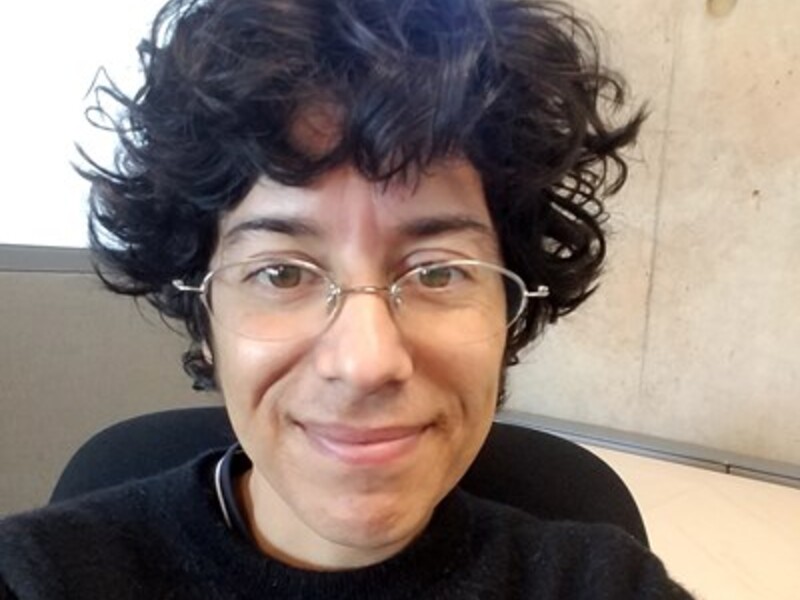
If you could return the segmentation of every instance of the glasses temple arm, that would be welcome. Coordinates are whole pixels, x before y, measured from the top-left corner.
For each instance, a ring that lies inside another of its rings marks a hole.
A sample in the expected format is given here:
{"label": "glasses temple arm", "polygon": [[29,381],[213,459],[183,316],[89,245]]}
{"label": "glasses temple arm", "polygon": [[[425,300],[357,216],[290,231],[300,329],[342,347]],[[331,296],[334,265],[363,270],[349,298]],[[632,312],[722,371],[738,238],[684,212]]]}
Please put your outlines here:
{"label": "glasses temple arm", "polygon": [[525,297],[530,298],[543,298],[548,297],[550,292],[549,287],[544,285],[539,285],[535,291],[525,291]]}
{"label": "glasses temple arm", "polygon": [[174,279],[171,283],[176,289],[182,292],[189,292],[202,293],[203,291],[202,286],[192,286],[185,283],[179,279]]}

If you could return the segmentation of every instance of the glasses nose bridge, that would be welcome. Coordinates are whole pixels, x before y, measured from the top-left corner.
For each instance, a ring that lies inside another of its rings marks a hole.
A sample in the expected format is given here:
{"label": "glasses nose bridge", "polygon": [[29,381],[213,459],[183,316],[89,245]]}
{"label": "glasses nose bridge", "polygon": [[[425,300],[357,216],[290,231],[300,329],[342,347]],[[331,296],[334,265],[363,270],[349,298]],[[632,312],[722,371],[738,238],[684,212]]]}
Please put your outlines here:
{"label": "glasses nose bridge", "polygon": [[361,286],[338,287],[335,292],[338,300],[339,308],[343,305],[347,297],[351,295],[362,294],[380,296],[387,300],[387,303],[391,309],[399,299],[397,286],[391,285],[387,286],[369,285],[359,285]]}
{"label": "glasses nose bridge", "polygon": [[337,319],[339,315],[342,311],[347,298],[352,295],[357,295],[361,294],[382,297],[385,301],[390,314],[393,320],[397,318],[396,311],[400,302],[399,289],[395,284],[381,286],[377,285],[340,286],[336,286],[333,291],[334,301],[333,311],[330,317],[331,322]]}

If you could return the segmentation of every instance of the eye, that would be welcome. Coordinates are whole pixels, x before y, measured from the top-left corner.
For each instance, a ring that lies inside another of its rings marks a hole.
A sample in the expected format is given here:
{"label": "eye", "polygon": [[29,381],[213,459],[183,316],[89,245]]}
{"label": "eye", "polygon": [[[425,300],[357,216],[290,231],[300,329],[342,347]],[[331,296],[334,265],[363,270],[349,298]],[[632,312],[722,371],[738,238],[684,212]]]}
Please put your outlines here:
{"label": "eye", "polygon": [[295,265],[285,264],[276,264],[274,265],[267,265],[251,274],[248,278],[253,278],[255,282],[262,285],[266,284],[279,289],[288,289],[295,288],[303,282],[304,273],[307,276],[310,272]]}
{"label": "eye", "polygon": [[325,277],[310,268],[303,265],[286,262],[269,262],[251,264],[239,279],[239,285],[248,289],[253,293],[274,296],[278,293],[285,297],[288,293],[294,295],[305,294],[317,289],[325,283]]}
{"label": "eye", "polygon": [[458,281],[465,275],[460,269],[452,266],[437,265],[433,265],[429,267],[422,267],[418,273],[418,279],[420,284],[426,288],[444,288]]}

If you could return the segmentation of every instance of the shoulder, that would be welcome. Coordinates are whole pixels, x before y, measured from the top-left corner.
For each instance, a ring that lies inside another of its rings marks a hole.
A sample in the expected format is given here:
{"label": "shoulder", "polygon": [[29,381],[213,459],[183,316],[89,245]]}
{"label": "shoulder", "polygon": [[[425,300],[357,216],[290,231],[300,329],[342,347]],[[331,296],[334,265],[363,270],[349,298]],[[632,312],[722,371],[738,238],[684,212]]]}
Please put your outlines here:
{"label": "shoulder", "polygon": [[143,565],[170,564],[169,550],[182,535],[180,522],[185,522],[189,512],[194,516],[203,514],[203,504],[212,505],[214,491],[203,485],[203,474],[207,468],[208,456],[157,476],[131,482],[74,499],[0,520],[0,590],[4,584],[21,598],[62,597],[56,590],[70,590],[78,582],[93,582],[102,589],[103,581],[128,582],[132,591],[138,588]]}
{"label": "shoulder", "polygon": [[39,534],[40,540],[67,530],[78,530],[88,533],[99,527],[118,527],[138,526],[140,520],[157,520],[165,508],[172,506],[177,498],[195,495],[209,485],[211,467],[215,454],[206,454],[186,464],[151,477],[134,480],[112,487],[100,490],[33,510],[0,519],[0,528],[3,544],[9,540],[8,532]]}
{"label": "shoulder", "polygon": [[535,550],[540,553],[546,550],[547,557],[563,560],[571,556],[599,554],[598,549],[618,548],[625,553],[640,554],[649,554],[649,551],[628,533],[615,526],[571,521],[552,521],[539,519],[521,510],[464,493],[463,496],[469,508],[471,530],[476,543],[502,546],[515,549]]}
{"label": "shoulder", "polygon": [[536,597],[583,598],[633,598],[686,599],[691,597],[680,586],[671,580],[660,560],[630,534],[615,526],[567,521],[544,521],[516,509],[464,494],[471,514],[472,548],[482,562],[493,565],[494,569],[507,572],[507,577],[518,582],[520,589],[535,591]]}

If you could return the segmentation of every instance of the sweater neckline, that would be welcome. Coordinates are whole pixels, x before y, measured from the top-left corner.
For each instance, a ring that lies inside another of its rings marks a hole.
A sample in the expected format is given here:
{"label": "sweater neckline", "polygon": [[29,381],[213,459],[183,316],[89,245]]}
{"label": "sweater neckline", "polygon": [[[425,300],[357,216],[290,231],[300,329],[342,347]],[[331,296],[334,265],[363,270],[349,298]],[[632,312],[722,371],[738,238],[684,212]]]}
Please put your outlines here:
{"label": "sweater neckline", "polygon": [[[190,537],[196,554],[203,566],[198,570],[226,578],[226,585],[246,597],[262,597],[266,590],[280,591],[282,597],[322,597],[331,599],[352,597],[385,598],[410,598],[429,594],[432,586],[439,583],[460,564],[464,564],[464,555],[469,550],[470,513],[462,492],[456,489],[441,501],[423,533],[406,548],[396,555],[375,565],[345,571],[315,571],[292,567],[262,553],[249,538],[239,535],[228,527],[223,518],[215,486],[214,470],[223,453],[218,450],[196,461],[191,472],[192,479],[185,487],[183,532]],[[198,527],[198,518],[205,526]]]}

